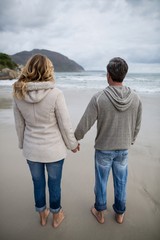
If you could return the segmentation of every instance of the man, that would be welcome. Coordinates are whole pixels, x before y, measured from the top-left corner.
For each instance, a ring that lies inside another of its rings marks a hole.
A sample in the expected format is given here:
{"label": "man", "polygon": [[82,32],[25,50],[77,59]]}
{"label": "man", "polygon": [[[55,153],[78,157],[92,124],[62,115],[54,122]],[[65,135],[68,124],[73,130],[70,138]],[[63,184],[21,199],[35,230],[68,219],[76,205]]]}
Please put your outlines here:
{"label": "man", "polygon": [[91,211],[99,223],[104,223],[104,212],[107,208],[106,187],[111,167],[112,169],[114,188],[114,201],[113,208],[115,212],[115,218],[118,223],[123,223],[125,210],[126,210],[126,189],[128,170],[128,148],[134,143],[140,129],[142,109],[142,104],[137,94],[128,87],[123,85],[123,81],[128,71],[128,66],[125,60],[118,57],[110,60],[109,64],[107,66],[107,78],[109,86],[103,90],[94,95],[88,105],[76,129],[75,134],[77,140],[81,140],[94,123],[97,121],[97,133],[95,141],[95,186],[94,190],[95,194],[95,203]]}

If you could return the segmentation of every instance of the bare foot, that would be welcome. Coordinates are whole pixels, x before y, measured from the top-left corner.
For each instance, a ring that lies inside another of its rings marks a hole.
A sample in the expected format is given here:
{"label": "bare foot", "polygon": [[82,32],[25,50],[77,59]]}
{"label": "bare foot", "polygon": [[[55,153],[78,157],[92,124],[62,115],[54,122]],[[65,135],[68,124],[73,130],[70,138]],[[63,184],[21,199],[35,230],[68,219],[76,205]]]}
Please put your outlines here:
{"label": "bare foot", "polygon": [[98,222],[102,224],[104,223],[104,215],[103,211],[98,211],[93,207],[91,210],[91,212],[95,217]]}
{"label": "bare foot", "polygon": [[45,209],[44,211],[39,213],[40,215],[40,224],[43,226],[45,226],[47,222],[48,217],[50,212],[49,209]]}
{"label": "bare foot", "polygon": [[116,212],[115,216],[116,222],[120,224],[122,224],[124,220],[124,214],[117,214]]}
{"label": "bare foot", "polygon": [[55,229],[56,228],[61,224],[64,219],[64,213],[62,209],[57,213],[54,213],[53,216],[53,220],[52,225]]}

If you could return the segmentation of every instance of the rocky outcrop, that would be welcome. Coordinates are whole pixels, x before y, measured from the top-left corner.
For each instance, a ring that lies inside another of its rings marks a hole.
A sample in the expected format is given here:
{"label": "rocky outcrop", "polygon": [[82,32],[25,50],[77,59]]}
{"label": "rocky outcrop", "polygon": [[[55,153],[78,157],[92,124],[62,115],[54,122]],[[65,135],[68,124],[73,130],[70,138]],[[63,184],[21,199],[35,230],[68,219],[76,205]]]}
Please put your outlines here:
{"label": "rocky outcrop", "polygon": [[0,73],[0,80],[4,80],[9,79],[9,80],[16,79],[18,76],[18,71],[12,70],[8,68],[6,68],[2,69],[2,71]]}
{"label": "rocky outcrop", "polygon": [[38,49],[35,49],[31,51],[23,51],[10,56],[14,62],[16,62],[19,66],[20,64],[25,65],[28,59],[32,56],[36,54],[41,54],[45,55],[52,61],[56,72],[77,72],[84,71],[84,68],[78,64],[74,61],[63,55],[59,53],[43,49],[42,50]]}

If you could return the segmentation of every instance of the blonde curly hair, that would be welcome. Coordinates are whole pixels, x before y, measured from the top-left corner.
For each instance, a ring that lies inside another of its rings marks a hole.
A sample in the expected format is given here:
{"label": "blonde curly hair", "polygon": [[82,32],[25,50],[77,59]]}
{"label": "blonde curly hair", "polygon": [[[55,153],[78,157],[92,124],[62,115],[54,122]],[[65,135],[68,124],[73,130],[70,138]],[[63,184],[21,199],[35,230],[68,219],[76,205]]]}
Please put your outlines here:
{"label": "blonde curly hair", "polygon": [[18,81],[15,82],[13,86],[13,94],[16,98],[20,99],[24,99],[25,95],[27,91],[27,83],[30,82],[38,82],[55,81],[54,78],[54,67],[50,59],[45,56],[40,54],[36,54],[28,60],[22,71],[18,80]]}

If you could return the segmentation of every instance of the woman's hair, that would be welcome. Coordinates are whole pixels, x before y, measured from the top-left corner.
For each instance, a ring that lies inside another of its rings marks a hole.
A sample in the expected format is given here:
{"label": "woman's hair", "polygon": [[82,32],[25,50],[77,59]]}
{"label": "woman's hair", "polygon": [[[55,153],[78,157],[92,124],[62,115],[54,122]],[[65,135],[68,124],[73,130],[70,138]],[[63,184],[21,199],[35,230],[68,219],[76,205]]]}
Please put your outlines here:
{"label": "woman's hair", "polygon": [[128,70],[128,66],[125,60],[119,57],[117,57],[112,59],[111,59],[108,64],[107,66],[107,70],[113,81],[120,82],[122,82],[126,75]]}
{"label": "woman's hair", "polygon": [[38,54],[36,54],[28,60],[22,71],[18,81],[15,82],[13,86],[13,95],[19,99],[24,99],[25,95],[27,91],[27,83],[30,82],[39,82],[54,81],[54,68],[52,62],[46,56]]}

